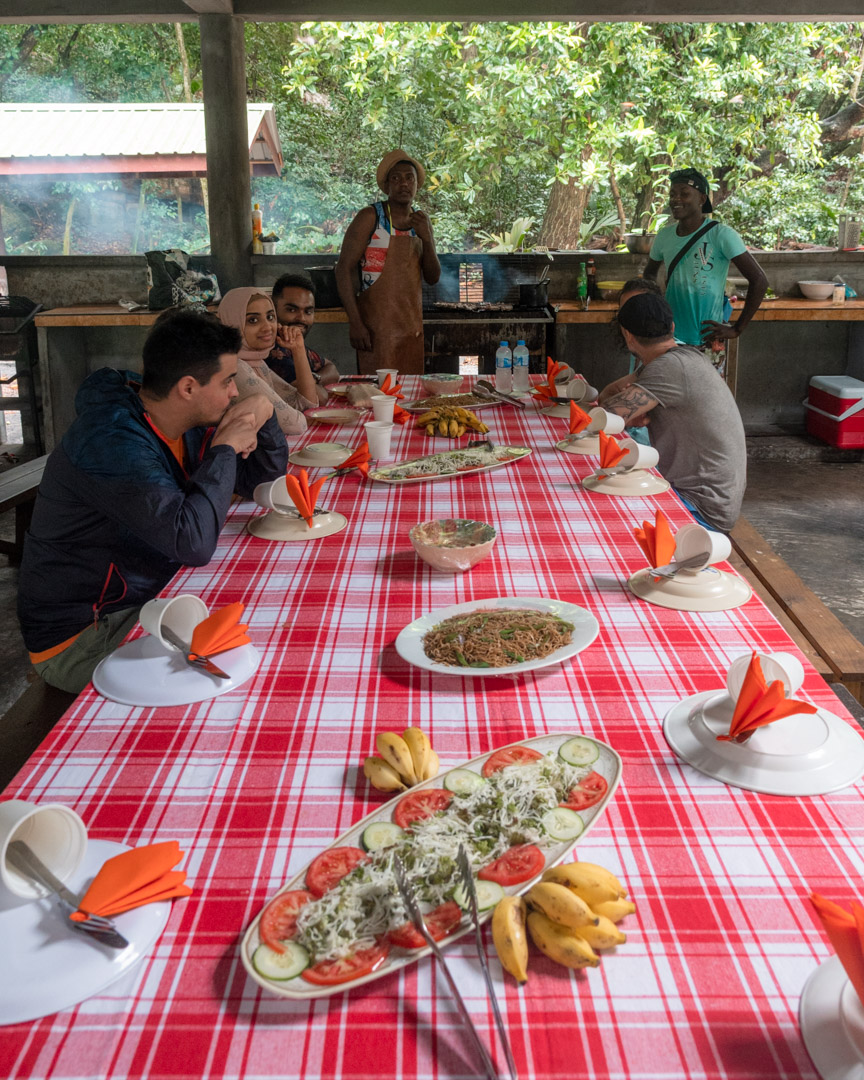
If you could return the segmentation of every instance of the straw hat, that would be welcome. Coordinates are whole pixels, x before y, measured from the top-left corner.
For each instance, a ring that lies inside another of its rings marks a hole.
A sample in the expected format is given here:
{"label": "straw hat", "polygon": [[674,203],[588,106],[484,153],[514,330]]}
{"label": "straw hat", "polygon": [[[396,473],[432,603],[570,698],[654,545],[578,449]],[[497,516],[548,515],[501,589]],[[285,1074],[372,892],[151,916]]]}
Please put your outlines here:
{"label": "straw hat", "polygon": [[376,178],[379,188],[386,193],[386,183],[388,175],[392,168],[400,162],[405,161],[413,165],[417,173],[417,186],[421,188],[425,180],[425,169],[416,159],[402,149],[395,149],[384,156],[376,170]]}

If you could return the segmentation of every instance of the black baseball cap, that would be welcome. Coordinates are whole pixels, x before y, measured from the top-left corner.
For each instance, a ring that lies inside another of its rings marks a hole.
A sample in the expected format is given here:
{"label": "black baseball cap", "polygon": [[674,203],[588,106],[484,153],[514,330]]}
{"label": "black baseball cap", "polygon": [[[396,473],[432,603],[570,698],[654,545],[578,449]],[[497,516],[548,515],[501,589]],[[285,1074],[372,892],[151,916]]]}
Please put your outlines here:
{"label": "black baseball cap", "polygon": [[674,324],[672,309],[663,297],[650,293],[642,293],[632,297],[618,310],[617,319],[619,325],[639,338],[658,339],[671,336]]}
{"label": "black baseball cap", "polygon": [[708,182],[705,176],[693,168],[686,168],[672,172],[669,179],[670,184],[683,183],[695,188],[703,194],[705,198],[702,208],[703,213],[713,213],[713,208],[709,195],[710,191]]}

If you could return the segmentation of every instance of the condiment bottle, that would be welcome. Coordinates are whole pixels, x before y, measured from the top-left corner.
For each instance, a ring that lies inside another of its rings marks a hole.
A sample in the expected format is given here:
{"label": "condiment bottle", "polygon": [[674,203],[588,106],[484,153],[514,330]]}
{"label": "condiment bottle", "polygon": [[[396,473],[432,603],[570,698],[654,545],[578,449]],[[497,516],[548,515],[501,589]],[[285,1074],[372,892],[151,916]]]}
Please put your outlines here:
{"label": "condiment bottle", "polygon": [[595,300],[597,294],[596,265],[592,257],[587,260],[587,294],[589,299]]}

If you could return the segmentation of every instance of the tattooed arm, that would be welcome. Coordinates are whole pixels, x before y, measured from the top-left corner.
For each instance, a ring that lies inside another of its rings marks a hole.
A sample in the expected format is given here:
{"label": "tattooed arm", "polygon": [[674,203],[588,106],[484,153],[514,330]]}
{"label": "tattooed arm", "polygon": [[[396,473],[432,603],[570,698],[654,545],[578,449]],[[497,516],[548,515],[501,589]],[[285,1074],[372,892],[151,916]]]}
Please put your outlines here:
{"label": "tattooed arm", "polygon": [[630,385],[607,399],[602,406],[607,410],[623,417],[627,426],[642,426],[646,421],[646,414],[659,403],[655,397],[638,385]]}

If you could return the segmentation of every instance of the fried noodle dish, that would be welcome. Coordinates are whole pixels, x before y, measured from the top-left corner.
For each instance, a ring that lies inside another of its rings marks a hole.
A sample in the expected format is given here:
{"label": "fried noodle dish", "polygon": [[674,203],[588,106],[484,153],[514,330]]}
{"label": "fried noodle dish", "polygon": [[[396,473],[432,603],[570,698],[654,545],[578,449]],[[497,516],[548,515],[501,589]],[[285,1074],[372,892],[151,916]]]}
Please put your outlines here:
{"label": "fried noodle dish", "polygon": [[529,609],[491,609],[451,617],[436,626],[423,637],[424,651],[431,660],[445,665],[480,668],[495,668],[542,658],[571,642],[574,625],[554,615]]}

